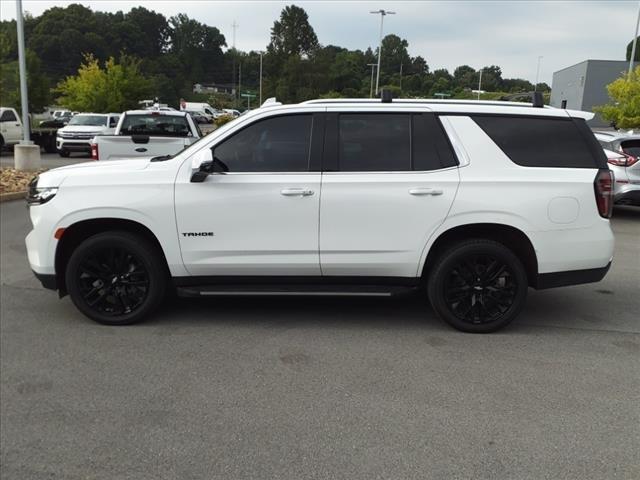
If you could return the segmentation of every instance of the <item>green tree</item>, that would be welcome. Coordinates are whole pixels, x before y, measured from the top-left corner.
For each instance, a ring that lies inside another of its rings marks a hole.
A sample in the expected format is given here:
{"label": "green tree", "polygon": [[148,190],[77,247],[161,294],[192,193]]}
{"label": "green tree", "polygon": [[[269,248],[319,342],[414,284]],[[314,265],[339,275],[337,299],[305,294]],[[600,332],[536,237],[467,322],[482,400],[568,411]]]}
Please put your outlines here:
{"label": "green tree", "polygon": [[602,106],[594,107],[594,111],[600,113],[604,119],[610,121],[619,128],[636,128],[640,127],[640,65],[632,71],[630,75],[625,74],[608,85],[607,90],[612,103]]}
{"label": "green tree", "polygon": [[[29,106],[29,112],[42,112],[49,103],[51,98],[49,80],[47,76],[42,73],[41,68],[42,63],[36,54],[30,50],[26,50],[27,85]],[[0,104],[4,106],[9,106],[20,109],[19,65],[17,60],[9,62],[3,62],[0,66]]]}
{"label": "green tree", "polygon": [[149,96],[152,86],[151,81],[142,75],[139,70],[140,61],[132,57],[125,55],[121,56],[119,64],[112,58],[108,59],[102,69],[98,60],[91,55],[86,55],[84,61],[81,65],[76,76],[70,76],[58,84],[57,90],[60,94],[58,101],[61,105],[73,110],[97,112],[118,112],[137,107],[138,101]]}
{"label": "green tree", "polygon": [[401,64],[404,71],[411,70],[411,59],[408,53],[408,42],[398,36],[393,34],[389,34],[384,37],[382,43],[381,69],[380,74],[387,82],[389,77],[400,72]]}
{"label": "green tree", "polygon": [[[636,49],[634,57],[634,62],[640,62],[640,37],[637,37],[636,41],[637,41]],[[626,61],[629,61],[631,58],[631,53],[633,45],[633,40],[627,45],[626,52]]]}
{"label": "green tree", "polygon": [[308,16],[305,10],[294,5],[283,8],[279,20],[275,21],[271,31],[271,39],[267,48],[268,52],[280,56],[303,55],[311,55],[319,46],[318,39],[308,20]]}

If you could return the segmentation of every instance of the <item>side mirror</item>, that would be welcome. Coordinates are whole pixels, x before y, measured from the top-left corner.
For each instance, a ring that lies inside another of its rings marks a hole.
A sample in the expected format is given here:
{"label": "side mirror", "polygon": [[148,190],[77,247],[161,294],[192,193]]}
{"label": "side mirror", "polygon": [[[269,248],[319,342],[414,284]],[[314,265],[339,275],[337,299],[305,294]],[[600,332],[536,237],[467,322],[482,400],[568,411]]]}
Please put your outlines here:
{"label": "side mirror", "polygon": [[192,169],[191,182],[196,183],[201,183],[211,174],[225,174],[228,170],[225,164],[213,156],[211,149],[206,149],[197,153],[192,162]]}

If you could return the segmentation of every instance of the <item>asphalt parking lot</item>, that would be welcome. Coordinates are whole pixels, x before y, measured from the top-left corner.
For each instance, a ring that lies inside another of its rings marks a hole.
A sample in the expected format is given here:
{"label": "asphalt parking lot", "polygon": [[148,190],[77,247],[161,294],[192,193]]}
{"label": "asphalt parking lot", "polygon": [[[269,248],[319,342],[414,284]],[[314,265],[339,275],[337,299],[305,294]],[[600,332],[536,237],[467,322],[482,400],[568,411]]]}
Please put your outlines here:
{"label": "asphalt parking lot", "polygon": [[629,479],[640,476],[640,208],[617,209],[613,222],[617,243],[614,265],[602,283],[530,293],[526,310],[509,329],[488,336],[455,332],[437,320],[423,299],[220,298],[204,301],[173,300],[157,317],[141,325],[118,328],[97,325],[83,317],[67,299],[41,288],[28,267],[23,240],[29,228],[26,208],[22,201],[1,203],[0,379],[1,477],[8,479],[296,479],[317,478],[380,479],[439,478],[512,479]]}

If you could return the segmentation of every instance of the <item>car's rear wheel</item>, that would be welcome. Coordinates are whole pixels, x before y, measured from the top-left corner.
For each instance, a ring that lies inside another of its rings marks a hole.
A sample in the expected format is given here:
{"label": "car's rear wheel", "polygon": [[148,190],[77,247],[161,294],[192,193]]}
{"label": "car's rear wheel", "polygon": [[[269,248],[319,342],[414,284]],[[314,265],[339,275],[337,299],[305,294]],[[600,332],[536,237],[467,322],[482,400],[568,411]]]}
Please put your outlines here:
{"label": "car's rear wheel", "polygon": [[440,317],[458,330],[475,333],[486,333],[495,331],[507,325],[519,314],[525,304],[528,285],[526,272],[521,262],[513,252],[500,243],[484,239],[476,239],[458,243],[446,251],[437,259],[428,277],[428,295],[433,308]]}
{"label": "car's rear wheel", "polygon": [[156,247],[141,237],[125,232],[106,232],[88,238],[75,249],[69,260],[66,270],[66,286],[73,302],[80,311],[97,322],[110,325],[125,325],[138,322],[155,310],[162,301],[166,287],[166,270],[160,253]]}

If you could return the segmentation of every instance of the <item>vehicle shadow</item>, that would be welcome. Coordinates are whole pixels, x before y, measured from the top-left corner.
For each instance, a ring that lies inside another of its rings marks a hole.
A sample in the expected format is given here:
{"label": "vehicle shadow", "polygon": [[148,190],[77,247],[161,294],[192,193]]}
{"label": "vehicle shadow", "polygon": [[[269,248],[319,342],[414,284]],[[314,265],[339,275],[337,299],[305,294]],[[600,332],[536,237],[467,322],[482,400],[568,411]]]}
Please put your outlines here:
{"label": "vehicle shadow", "polygon": [[244,296],[199,298],[173,298],[167,301],[162,309],[146,324],[160,326],[170,324],[177,326],[191,326],[204,325],[212,322],[218,324],[270,325],[284,327],[299,327],[320,325],[350,327],[396,328],[400,325],[406,328],[434,328],[442,331],[451,329],[437,318],[424,295],[415,294],[390,298],[368,297],[292,297],[282,296],[260,297]]}
{"label": "vehicle shadow", "polygon": [[[316,328],[400,330],[422,332],[446,332],[459,333],[436,316],[423,293],[389,298],[369,297],[250,297],[173,298],[167,301],[161,310],[141,326],[186,330],[209,325],[260,326],[270,328]],[[519,316],[508,326],[492,335],[526,334],[532,331],[548,330],[550,334],[557,328],[586,329],[603,328],[610,322],[606,307],[602,312],[595,310],[584,302],[584,296],[592,296],[592,289],[581,291],[578,287],[568,291],[535,291],[530,289],[527,304]]]}

